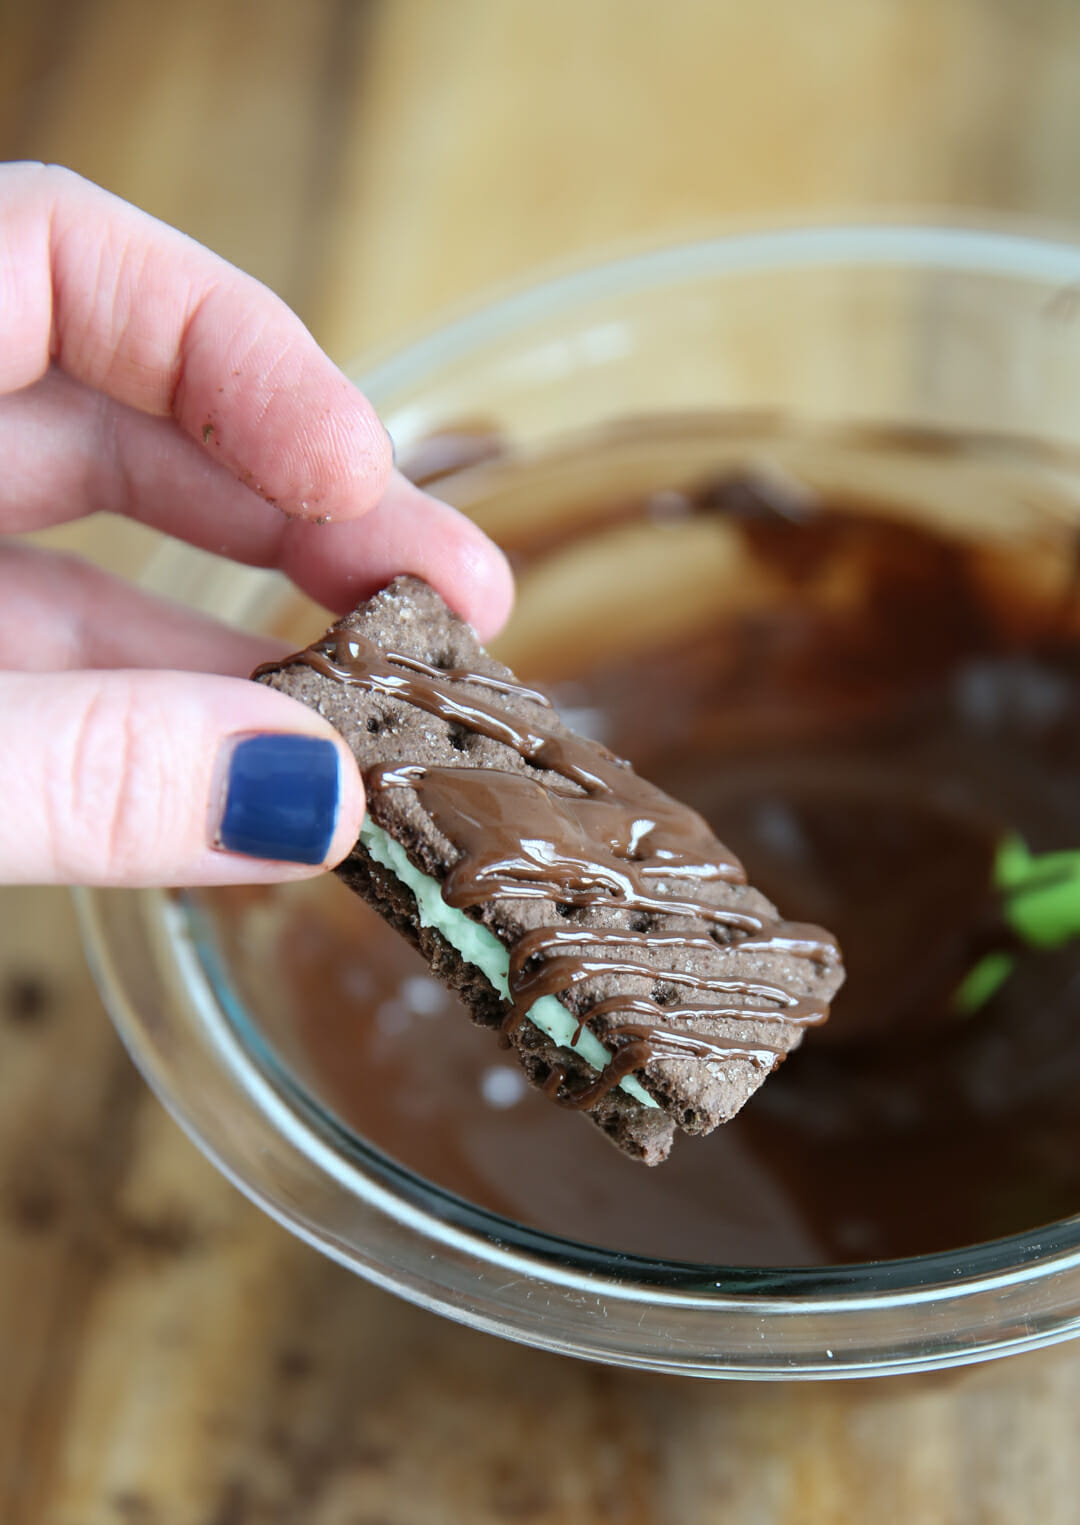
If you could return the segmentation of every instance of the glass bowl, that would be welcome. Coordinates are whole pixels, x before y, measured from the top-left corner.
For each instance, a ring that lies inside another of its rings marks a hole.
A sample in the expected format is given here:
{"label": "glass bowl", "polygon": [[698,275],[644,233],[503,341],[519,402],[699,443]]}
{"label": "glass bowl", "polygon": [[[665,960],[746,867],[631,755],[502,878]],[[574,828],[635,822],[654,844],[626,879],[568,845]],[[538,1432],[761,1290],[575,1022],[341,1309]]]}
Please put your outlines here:
{"label": "glass bowl", "polygon": [[[1080,517],[1080,248],[1012,234],[932,228],[854,227],[755,233],[636,255],[505,297],[358,374],[408,462],[433,435],[455,434],[464,468],[438,486],[499,537],[632,483],[668,487],[674,473],[748,462],[834,493],[870,493],[963,534],[1039,535],[1064,552]],[[451,1195],[383,1154],[333,1113],[275,1038],[268,1013],[241,999],[190,898],[169,892],[82,891],[77,895],[88,954],[111,1015],[143,1074],[178,1121],[226,1175],[292,1232],[378,1285],[470,1326],[558,1352],[636,1368],[710,1377],[784,1379],[878,1375],[958,1365],[1061,1340],[1080,1330],[1080,1218],[951,1252],[900,1260],[793,1269],[667,1262],[548,1236]],[[279,579],[169,543],[146,576],[150,587],[241,624],[304,639],[321,629],[322,616]],[[558,581],[527,580],[502,650],[528,670],[528,653],[568,611]],[[515,460],[538,465],[520,491],[492,495],[479,462],[496,432]],[[603,441],[587,469],[566,475],[575,440]],[[621,599],[640,609],[649,581]]]}

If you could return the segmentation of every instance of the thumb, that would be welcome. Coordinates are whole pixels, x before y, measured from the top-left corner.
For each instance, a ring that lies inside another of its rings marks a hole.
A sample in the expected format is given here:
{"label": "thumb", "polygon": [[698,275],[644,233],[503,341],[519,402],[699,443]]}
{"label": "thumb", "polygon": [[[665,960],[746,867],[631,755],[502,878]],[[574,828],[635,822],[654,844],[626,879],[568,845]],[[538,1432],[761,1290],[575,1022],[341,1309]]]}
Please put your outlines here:
{"label": "thumb", "polygon": [[345,856],[358,836],[364,808],[363,785],[355,762],[343,741],[317,714],[270,688],[240,679],[156,670],[0,675],[0,882],[138,886],[240,883],[308,877]]}

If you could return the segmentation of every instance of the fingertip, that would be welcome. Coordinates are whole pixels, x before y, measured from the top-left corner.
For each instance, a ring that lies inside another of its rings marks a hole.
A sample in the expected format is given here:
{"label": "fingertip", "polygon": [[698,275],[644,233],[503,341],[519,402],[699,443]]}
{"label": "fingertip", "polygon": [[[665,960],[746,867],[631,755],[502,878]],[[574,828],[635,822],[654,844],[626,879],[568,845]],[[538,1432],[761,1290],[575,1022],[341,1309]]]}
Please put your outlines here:
{"label": "fingertip", "polygon": [[324,861],[324,867],[334,868],[348,856],[358,840],[366,809],[366,795],[362,777],[356,760],[346,743],[335,735],[334,740],[338,752],[339,772],[339,806],[336,824]]}
{"label": "fingertip", "polygon": [[514,579],[507,557],[494,542],[477,529],[476,538],[462,543],[460,564],[456,570],[453,606],[472,626],[482,642],[488,642],[500,633],[512,612],[515,595]]}
{"label": "fingertip", "polygon": [[451,504],[422,490],[396,472],[384,503],[390,541],[400,548],[401,562],[393,571],[412,571],[435,587],[450,607],[474,628],[482,641],[491,639],[503,628],[514,604],[514,578],[504,551],[470,518]]}
{"label": "fingertip", "polygon": [[347,505],[357,514],[371,511],[384,499],[394,475],[394,449],[392,439],[371,403],[353,388],[359,403],[359,419],[357,434],[361,455],[355,495]]}
{"label": "fingertip", "polygon": [[393,477],[393,445],[373,405],[342,375],[339,397],[321,409],[313,406],[299,442],[305,461],[296,463],[296,486],[276,502],[288,516],[320,524],[358,519],[371,512],[383,501]]}
{"label": "fingertip", "polygon": [[430,527],[423,556],[413,565],[401,569],[414,571],[435,587],[451,608],[472,626],[482,641],[490,640],[502,629],[514,607],[514,578],[505,553],[479,526],[458,509],[408,483],[400,506],[408,508],[410,519]]}
{"label": "fingertip", "polygon": [[483,640],[492,638],[506,622],[514,601],[514,580],[505,555],[481,529],[457,509],[427,494],[395,473],[379,507],[358,522],[326,525],[291,524],[280,548],[276,564],[314,599],[344,614],[401,573],[410,573],[429,583],[459,615],[473,626]]}
{"label": "fingertip", "polygon": [[320,522],[358,518],[374,508],[384,495],[392,473],[392,444],[373,406],[320,347],[298,317],[271,292],[240,272],[230,272],[198,305],[185,326],[169,407],[183,430],[214,460],[260,497],[292,519]]}

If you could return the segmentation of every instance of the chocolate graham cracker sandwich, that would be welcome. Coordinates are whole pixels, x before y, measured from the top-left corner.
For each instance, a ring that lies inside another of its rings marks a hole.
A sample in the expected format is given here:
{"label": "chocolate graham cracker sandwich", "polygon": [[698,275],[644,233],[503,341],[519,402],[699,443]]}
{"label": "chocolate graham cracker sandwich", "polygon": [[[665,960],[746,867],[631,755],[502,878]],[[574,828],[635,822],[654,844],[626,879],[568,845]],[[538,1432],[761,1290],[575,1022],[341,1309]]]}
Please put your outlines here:
{"label": "chocolate graham cracker sandwich", "polygon": [[317,709],[346,737],[364,775],[369,807],[359,841],[336,873],[424,953],[434,974],[458,994],[474,1019],[509,1044],[530,1080],[558,1103],[585,1112],[625,1153],[652,1165],[668,1156],[676,1129],[703,1135],[734,1115],[811,1025],[823,1021],[843,976],[836,944],[822,929],[782,921],[771,903],[747,884],[742,867],[695,812],[667,796],[604,747],[569,730],[543,693],[522,683],[480,647],[474,634],[424,582],[401,576],[303,652],[259,669],[255,677]]}

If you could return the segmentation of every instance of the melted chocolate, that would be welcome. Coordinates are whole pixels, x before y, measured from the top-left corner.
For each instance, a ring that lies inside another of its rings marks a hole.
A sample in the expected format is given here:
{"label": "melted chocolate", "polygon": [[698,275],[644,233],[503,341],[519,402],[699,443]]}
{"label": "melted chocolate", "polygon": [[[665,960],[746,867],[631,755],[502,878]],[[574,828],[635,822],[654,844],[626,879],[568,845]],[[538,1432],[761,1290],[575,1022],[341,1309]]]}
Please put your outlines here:
{"label": "melted chocolate", "polygon": [[[533,778],[513,771],[462,767],[383,766],[367,770],[364,783],[371,800],[390,790],[411,790],[460,856],[441,884],[446,904],[463,912],[493,899],[534,899],[572,908],[614,904],[632,912],[697,916],[723,934],[718,937],[660,936],[655,942],[704,952],[715,971],[664,973],[664,981],[722,997],[676,1008],[631,995],[608,998],[582,1016],[579,1033],[594,1014],[646,1019],[605,1023],[604,1038],[615,1053],[596,1081],[573,1092],[565,1089],[566,1069],[554,1065],[545,1092],[575,1109],[589,1108],[627,1075],[661,1058],[693,1058],[707,1064],[737,1057],[771,1070],[784,1058],[784,1048],[674,1030],[670,1022],[719,1017],[804,1026],[826,1020],[828,1006],[779,986],[736,978],[724,966],[741,950],[778,951],[831,964],[839,958],[834,940],[820,929],[718,906],[694,890],[694,883],[746,883],[743,868],[696,812],[666,795],[606,748],[460,692],[475,687],[551,709],[546,695],[520,684],[466,669],[437,667],[393,651],[383,651],[353,630],[341,630],[289,658],[347,685],[395,697],[442,720],[503,743],[545,776]],[[541,996],[563,996],[584,980],[603,975],[655,975],[652,965],[625,953],[654,941],[650,934],[550,927],[528,934],[511,951],[509,979],[511,1002],[502,1030],[514,1032]]]}
{"label": "melted chocolate", "polygon": [[[421,1176],[507,1217],[590,1244],[704,1264],[831,1264],[940,1251],[1028,1230],[1080,1210],[1080,944],[1052,952],[1020,951],[1015,972],[980,1013],[961,1021],[950,1002],[956,982],[1002,935],[991,875],[999,838],[1019,832],[1034,851],[1080,847],[1080,612],[1063,547],[1061,586],[1047,586],[1044,561],[1017,540],[993,560],[993,547],[953,540],[854,499],[786,507],[755,477],[679,487],[680,513],[714,514],[735,525],[765,577],[785,579],[784,606],[716,614],[666,647],[581,664],[561,702],[592,712],[595,729],[662,787],[691,803],[746,865],[750,879],[797,916],[829,924],[844,946],[848,977],[829,1019],[733,1121],[645,1172],[591,1129],[568,1127],[429,977],[419,956],[331,877],[305,887],[203,892],[217,919],[242,993],[308,1088],[364,1137]],[[656,499],[611,496],[590,519],[575,512],[557,532],[524,524],[514,549],[522,561],[604,525],[656,517]],[[533,935],[558,956],[558,928]],[[650,1013],[624,1011],[625,1025],[651,1026]],[[542,650],[528,672],[550,680]],[[514,957],[526,966],[531,947],[523,938]]]}

